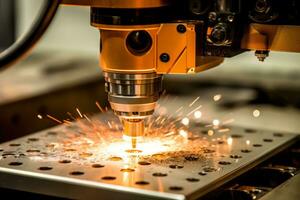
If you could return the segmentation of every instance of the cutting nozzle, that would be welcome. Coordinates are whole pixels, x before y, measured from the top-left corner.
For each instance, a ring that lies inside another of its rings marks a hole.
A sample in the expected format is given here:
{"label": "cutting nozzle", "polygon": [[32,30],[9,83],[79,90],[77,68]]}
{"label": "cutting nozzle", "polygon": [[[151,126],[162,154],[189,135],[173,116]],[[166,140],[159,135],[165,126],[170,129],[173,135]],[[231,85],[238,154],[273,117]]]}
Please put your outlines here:
{"label": "cutting nozzle", "polygon": [[137,141],[144,135],[145,126],[144,119],[126,119],[124,118],[120,120],[122,120],[123,128],[123,133],[124,137],[125,137],[129,140],[130,140],[132,148],[136,148]]}
{"label": "cutting nozzle", "polygon": [[122,122],[123,126],[124,137],[130,137],[132,142],[132,147],[135,149],[138,138],[144,135],[145,123],[146,118],[153,114],[156,104],[157,100],[158,100],[162,90],[162,76],[155,73],[137,73],[131,74],[119,73],[105,72],[106,88],[107,93],[108,91],[108,99],[115,114],[119,117]]}

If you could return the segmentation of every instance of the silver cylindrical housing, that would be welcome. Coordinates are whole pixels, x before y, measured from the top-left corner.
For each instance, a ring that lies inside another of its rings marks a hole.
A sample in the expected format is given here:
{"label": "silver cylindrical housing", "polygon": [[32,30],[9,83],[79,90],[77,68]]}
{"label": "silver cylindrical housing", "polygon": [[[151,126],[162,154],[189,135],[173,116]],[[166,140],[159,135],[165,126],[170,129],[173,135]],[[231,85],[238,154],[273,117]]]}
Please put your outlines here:
{"label": "silver cylindrical housing", "polygon": [[125,118],[144,118],[148,116],[153,114],[156,104],[157,100],[158,100],[162,90],[162,76],[155,73],[148,73],[130,74],[120,73],[104,72],[105,80],[106,82],[105,87],[108,94],[108,99],[114,112],[120,117]]}

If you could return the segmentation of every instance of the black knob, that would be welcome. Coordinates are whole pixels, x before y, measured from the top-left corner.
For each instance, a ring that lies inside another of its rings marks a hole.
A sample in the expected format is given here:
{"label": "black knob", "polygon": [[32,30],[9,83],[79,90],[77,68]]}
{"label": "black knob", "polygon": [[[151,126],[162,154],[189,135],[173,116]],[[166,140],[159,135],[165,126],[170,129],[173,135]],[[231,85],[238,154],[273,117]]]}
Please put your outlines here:
{"label": "black knob", "polygon": [[210,36],[210,40],[215,44],[216,44],[220,45],[225,43],[227,39],[227,29],[225,24],[216,24],[218,25],[214,26]]}
{"label": "black knob", "polygon": [[140,56],[140,55],[144,55],[146,53],[151,49],[152,43],[152,39],[150,35],[147,31],[141,30],[137,31],[134,31],[130,32],[126,39],[126,44],[127,48],[132,54]]}

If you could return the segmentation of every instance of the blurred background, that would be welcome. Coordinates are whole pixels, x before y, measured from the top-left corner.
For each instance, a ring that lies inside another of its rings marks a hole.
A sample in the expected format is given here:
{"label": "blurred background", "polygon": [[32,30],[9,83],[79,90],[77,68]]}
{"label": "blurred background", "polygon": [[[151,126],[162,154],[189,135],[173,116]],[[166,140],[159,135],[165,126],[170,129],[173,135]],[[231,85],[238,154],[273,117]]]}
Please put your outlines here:
{"label": "blurred background", "polygon": [[[36,116],[49,114],[59,119],[68,118],[67,112],[75,113],[78,107],[82,112],[92,115],[99,111],[95,104],[96,100],[103,106],[107,105],[104,83],[98,63],[99,41],[99,34],[98,30],[90,26],[89,15],[89,8],[81,7],[61,6],[53,22],[38,44],[27,58],[8,69],[0,73],[0,142],[32,133],[57,124],[47,119],[40,119]],[[269,57],[263,63],[258,61],[253,52],[249,51],[227,60],[221,65],[208,71],[195,75],[169,75],[164,78],[165,93],[170,97],[167,103],[162,99],[161,103],[167,107],[170,113],[176,108],[187,105],[198,97],[202,105],[202,121],[210,121],[217,118],[222,120],[233,119],[233,124],[239,126],[285,131],[298,132],[300,126],[299,122],[300,116],[300,56],[296,53],[271,52]],[[38,14],[43,2],[42,0],[0,0],[0,52],[3,51],[28,30]],[[214,101],[215,95],[220,95],[221,99]]]}

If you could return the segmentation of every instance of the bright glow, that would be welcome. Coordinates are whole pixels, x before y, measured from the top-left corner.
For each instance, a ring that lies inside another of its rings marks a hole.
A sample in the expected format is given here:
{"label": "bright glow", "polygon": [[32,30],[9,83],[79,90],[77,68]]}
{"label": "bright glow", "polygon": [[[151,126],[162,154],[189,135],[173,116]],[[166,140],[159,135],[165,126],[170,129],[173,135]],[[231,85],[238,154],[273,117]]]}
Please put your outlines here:
{"label": "bright glow", "polygon": [[40,119],[43,119],[43,116],[39,114],[36,116]]}
{"label": "bright glow", "polygon": [[183,125],[188,126],[189,124],[189,119],[186,117],[182,119],[181,122]]}
{"label": "bright glow", "polygon": [[179,133],[182,137],[187,138],[188,138],[188,132],[184,130],[180,130]]}
{"label": "bright glow", "polygon": [[212,130],[208,130],[208,135],[210,136],[214,135],[214,131]]}
{"label": "bright glow", "polygon": [[167,113],[167,109],[164,107],[162,106],[158,108],[157,111],[159,114],[160,115],[166,115]]}
{"label": "bright glow", "polygon": [[214,101],[219,101],[222,97],[222,95],[220,94],[216,94],[213,98]]}
{"label": "bright glow", "polygon": [[260,115],[260,111],[256,109],[253,111],[253,116],[255,117],[259,117]]}
{"label": "bright glow", "polygon": [[212,123],[213,123],[214,126],[219,126],[220,125],[220,121],[218,119],[214,119]]}
{"label": "bright glow", "polygon": [[232,145],[233,141],[234,140],[230,137],[228,138],[227,139],[227,143],[228,145]]}
{"label": "bright glow", "polygon": [[201,118],[202,114],[202,112],[200,111],[195,111],[194,113],[194,117],[197,119]]}
{"label": "bright glow", "polygon": [[[138,153],[138,155],[150,155],[166,151],[168,147],[164,146],[159,140],[152,140],[154,141],[143,142],[139,142],[136,149],[141,150],[141,153]],[[119,141],[121,142],[117,142],[109,144],[107,148],[105,149],[105,153],[108,155],[113,155],[123,157],[121,158],[126,159],[128,156],[128,152],[127,154],[126,150],[131,149],[131,145],[129,142],[123,141]]]}
{"label": "bright glow", "polygon": [[250,145],[250,140],[246,140],[246,144],[249,145]]}

